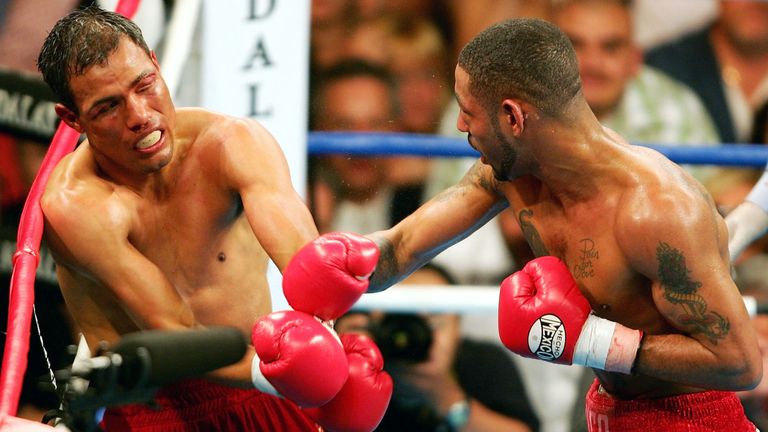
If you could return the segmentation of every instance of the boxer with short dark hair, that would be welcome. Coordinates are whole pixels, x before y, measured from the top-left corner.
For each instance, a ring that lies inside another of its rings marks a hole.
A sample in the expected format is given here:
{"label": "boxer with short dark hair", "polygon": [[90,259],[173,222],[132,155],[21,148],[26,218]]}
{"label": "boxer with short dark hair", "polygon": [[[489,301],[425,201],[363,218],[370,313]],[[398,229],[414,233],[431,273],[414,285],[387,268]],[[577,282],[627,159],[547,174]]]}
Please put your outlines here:
{"label": "boxer with short dark hair", "polygon": [[[56,23],[45,42],[37,64],[60,101],[55,110],[65,123],[88,138],[54,168],[41,202],[46,224],[45,235],[57,263],[58,278],[67,305],[91,348],[118,341],[123,334],[150,329],[178,330],[208,326],[232,326],[251,336],[254,345],[240,362],[215,371],[206,377],[178,382],[158,391],[156,408],[140,405],[109,407],[103,419],[106,430],[221,430],[316,431],[319,427],[368,432],[380,421],[391,393],[391,379],[382,370],[380,353],[368,338],[340,339],[314,315],[327,320],[343,313],[366,288],[378,254],[374,243],[362,237],[343,233],[320,237],[307,208],[292,186],[286,160],[277,142],[259,123],[196,109],[177,109],[172,102],[154,53],[148,49],[137,26],[119,15],[92,7],[73,12]],[[295,311],[272,312],[266,273],[269,258],[282,271]],[[305,293],[300,266],[287,264],[301,249],[303,260],[320,267],[335,267],[333,285],[314,284],[321,294]],[[334,245],[319,259],[311,254],[314,243]],[[277,396],[254,390],[254,385]]]}
{"label": "boxer with short dark hair", "polygon": [[391,286],[509,206],[513,210],[527,240],[537,258],[502,282],[499,307],[499,332],[504,345],[520,355],[563,364],[580,364],[593,368],[598,378],[586,402],[590,431],[707,430],[754,431],[733,391],[753,388],[761,380],[762,366],[756,337],[740,294],[730,276],[727,229],[705,188],[682,169],[652,149],[632,145],[599,123],[583,96],[576,57],[569,39],[551,23],[534,19],[512,19],[487,28],[462,49],[455,72],[455,94],[461,110],[456,124],[481,157],[460,182],[441,193],[391,229],[368,235],[379,244],[381,254],[368,291],[378,291]]}

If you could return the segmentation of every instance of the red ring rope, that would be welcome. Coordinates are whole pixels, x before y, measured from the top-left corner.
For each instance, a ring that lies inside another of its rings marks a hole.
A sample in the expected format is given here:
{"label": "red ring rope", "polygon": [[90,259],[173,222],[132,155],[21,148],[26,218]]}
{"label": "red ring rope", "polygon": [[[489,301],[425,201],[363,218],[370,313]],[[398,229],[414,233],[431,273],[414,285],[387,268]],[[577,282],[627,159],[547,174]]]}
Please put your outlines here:
{"label": "red ring rope", "polygon": [[[39,202],[51,172],[58,162],[75,148],[80,134],[61,121],[29,192],[24,205],[18,230],[17,249],[13,257],[13,270],[10,288],[7,333],[3,356],[2,372],[0,374],[0,417],[16,415],[24,374],[26,372],[32,310],[34,302],[34,283],[44,222]],[[119,0],[115,11],[129,18],[133,16],[141,0]]]}

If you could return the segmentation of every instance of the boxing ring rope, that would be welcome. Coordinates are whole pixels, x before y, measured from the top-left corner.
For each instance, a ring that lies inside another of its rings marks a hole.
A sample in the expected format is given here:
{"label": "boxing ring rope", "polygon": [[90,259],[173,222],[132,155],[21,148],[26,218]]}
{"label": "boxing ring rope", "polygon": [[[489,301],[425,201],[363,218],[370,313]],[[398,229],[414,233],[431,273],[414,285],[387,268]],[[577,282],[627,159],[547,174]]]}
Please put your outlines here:
{"label": "boxing ring rope", "polygon": [[[392,155],[405,155],[431,157],[480,157],[478,153],[468,145],[466,139],[433,135],[384,132],[309,132],[309,154],[319,155],[339,153],[358,156],[371,155],[387,156]],[[675,146],[646,143],[633,143],[657,150],[676,163],[698,165],[716,165],[750,167],[764,167],[768,161],[768,145],[744,144],[725,144],[714,146],[691,145]]]}
{"label": "boxing ring rope", "polygon": [[25,202],[18,230],[17,249],[13,256],[13,270],[10,289],[8,322],[2,369],[0,376],[0,415],[15,415],[18,405],[18,400],[27,364],[27,355],[29,348],[30,325],[34,300],[34,280],[39,260],[39,251],[44,223],[39,201],[50,173],[60,159],[73,150],[80,134],[61,122],[55,134],[50,148],[43,161]]}
{"label": "boxing ring rope", "polygon": [[497,312],[499,297],[499,289],[497,285],[492,286],[480,285],[465,286],[461,285],[425,285],[407,284],[401,290],[399,285],[395,285],[383,292],[364,294],[353,307],[353,310],[385,310],[389,312],[406,313],[446,313],[469,314],[493,314]]}
{"label": "boxing ring rope", "polygon": [[[75,148],[80,134],[61,121],[31,187],[23,208],[17,236],[17,249],[13,256],[13,268],[9,296],[9,309],[6,340],[3,356],[2,370],[0,374],[0,421],[5,417],[12,417],[16,414],[24,376],[27,366],[31,320],[34,301],[34,285],[35,275],[39,262],[39,252],[44,224],[44,219],[40,205],[40,200],[51,172],[59,161]],[[118,0],[114,11],[129,18],[133,17],[141,0]]]}

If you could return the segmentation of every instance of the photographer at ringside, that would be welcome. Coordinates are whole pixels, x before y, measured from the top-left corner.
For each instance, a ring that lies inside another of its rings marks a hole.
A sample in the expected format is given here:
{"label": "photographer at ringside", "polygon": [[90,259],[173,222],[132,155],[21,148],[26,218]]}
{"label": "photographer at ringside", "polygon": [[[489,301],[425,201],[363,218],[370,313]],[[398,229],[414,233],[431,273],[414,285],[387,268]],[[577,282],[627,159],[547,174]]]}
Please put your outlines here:
{"label": "photographer at ringside", "polygon": [[[336,320],[337,333],[362,332],[374,337],[385,359],[385,369],[393,376],[394,390],[388,410],[376,431],[495,431],[502,430],[511,432],[539,430],[539,421],[533,409],[516,366],[507,354],[496,345],[464,338],[460,334],[460,315],[451,313],[409,314],[354,310]],[[405,285],[452,285],[454,281],[443,269],[433,264],[428,264],[415,272],[401,283],[400,289],[408,289]]]}

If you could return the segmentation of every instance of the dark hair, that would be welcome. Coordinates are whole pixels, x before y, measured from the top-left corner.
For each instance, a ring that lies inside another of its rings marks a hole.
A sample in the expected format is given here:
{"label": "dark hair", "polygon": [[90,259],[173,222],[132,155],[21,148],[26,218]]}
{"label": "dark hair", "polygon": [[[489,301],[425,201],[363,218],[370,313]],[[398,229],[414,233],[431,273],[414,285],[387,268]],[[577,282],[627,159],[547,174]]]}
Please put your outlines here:
{"label": "dark hair", "polygon": [[138,26],[130,20],[119,14],[107,11],[95,6],[90,6],[82,9],[77,9],[61,19],[56,23],[46,38],[37,61],[38,67],[44,79],[62,103],[70,109],[77,112],[69,82],[72,77],[83,74],[91,66],[105,64],[108,58],[117,48],[122,37],[127,37],[149,55],[150,51]]}
{"label": "dark hair", "polygon": [[327,87],[339,81],[345,80],[358,77],[367,77],[384,83],[390,90],[389,92],[392,103],[393,114],[398,116],[400,109],[399,101],[397,97],[396,86],[396,81],[392,72],[384,66],[378,65],[362,59],[351,58],[340,61],[315,75],[312,79],[311,87],[310,114],[310,129],[314,129],[319,114],[324,108],[323,93]]}
{"label": "dark hair", "polygon": [[494,109],[503,98],[517,97],[535,105],[546,114],[558,116],[564,108],[581,89],[577,57],[568,37],[554,25],[544,20],[531,18],[518,18],[504,21],[487,28],[470,41],[459,54],[458,64],[469,76],[469,89],[487,109]]}

